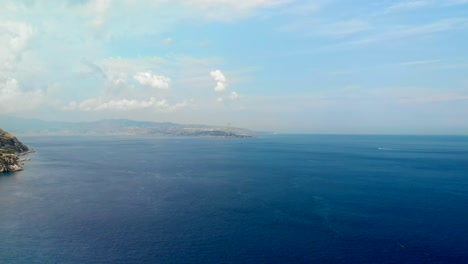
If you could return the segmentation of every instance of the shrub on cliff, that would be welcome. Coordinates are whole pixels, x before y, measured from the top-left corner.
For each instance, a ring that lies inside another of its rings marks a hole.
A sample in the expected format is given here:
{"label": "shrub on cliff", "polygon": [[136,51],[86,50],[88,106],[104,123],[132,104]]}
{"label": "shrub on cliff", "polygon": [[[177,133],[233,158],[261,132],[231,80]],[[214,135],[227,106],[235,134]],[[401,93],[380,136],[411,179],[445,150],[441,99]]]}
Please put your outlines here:
{"label": "shrub on cliff", "polygon": [[9,133],[1,129],[0,130],[0,153],[21,153],[29,150],[27,146],[20,142],[16,137]]}

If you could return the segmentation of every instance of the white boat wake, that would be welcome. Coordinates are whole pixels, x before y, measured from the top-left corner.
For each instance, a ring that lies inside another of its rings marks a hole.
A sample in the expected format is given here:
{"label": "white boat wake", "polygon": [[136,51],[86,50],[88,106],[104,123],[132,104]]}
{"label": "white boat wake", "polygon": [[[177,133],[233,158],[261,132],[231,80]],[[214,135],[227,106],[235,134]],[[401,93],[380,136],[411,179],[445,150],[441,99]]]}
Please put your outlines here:
{"label": "white boat wake", "polygon": [[382,150],[390,151],[396,150],[398,149],[388,148],[384,148],[380,147],[377,149]]}

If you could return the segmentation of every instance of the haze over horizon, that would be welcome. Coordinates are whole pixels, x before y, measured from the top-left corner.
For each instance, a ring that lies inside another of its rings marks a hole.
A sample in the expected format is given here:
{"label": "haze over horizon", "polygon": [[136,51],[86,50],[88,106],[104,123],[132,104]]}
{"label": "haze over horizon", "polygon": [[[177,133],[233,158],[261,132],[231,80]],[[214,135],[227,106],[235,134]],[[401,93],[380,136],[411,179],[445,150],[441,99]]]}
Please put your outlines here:
{"label": "haze over horizon", "polygon": [[11,116],[61,121],[89,121],[112,118],[195,124],[230,125],[255,130],[291,133],[436,134],[468,134],[468,0],[357,1],[341,0],[173,0],[133,1],[129,0],[63,1],[0,1],[0,117]]}

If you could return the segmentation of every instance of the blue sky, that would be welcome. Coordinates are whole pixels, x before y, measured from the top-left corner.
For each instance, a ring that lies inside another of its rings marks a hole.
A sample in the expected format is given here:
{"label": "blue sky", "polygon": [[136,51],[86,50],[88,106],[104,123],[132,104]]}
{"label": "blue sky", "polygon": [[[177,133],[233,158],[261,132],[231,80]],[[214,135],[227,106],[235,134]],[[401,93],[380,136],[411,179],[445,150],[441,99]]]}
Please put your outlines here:
{"label": "blue sky", "polygon": [[0,0],[0,114],[54,120],[80,121],[113,118],[221,125],[229,124],[258,130],[297,133],[468,134],[468,0],[353,1],[349,0],[176,0],[16,1]]}

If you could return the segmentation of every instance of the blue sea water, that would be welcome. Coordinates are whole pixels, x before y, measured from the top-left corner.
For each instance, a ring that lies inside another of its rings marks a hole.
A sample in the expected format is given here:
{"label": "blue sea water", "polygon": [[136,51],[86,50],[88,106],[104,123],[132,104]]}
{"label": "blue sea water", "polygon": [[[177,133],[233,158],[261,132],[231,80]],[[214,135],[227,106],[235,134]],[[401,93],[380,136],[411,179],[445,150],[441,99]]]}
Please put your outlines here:
{"label": "blue sea water", "polygon": [[0,176],[0,263],[468,263],[468,138],[448,136],[364,136],[277,135],[251,139],[116,137],[20,137],[26,144],[37,150],[22,172]]}

